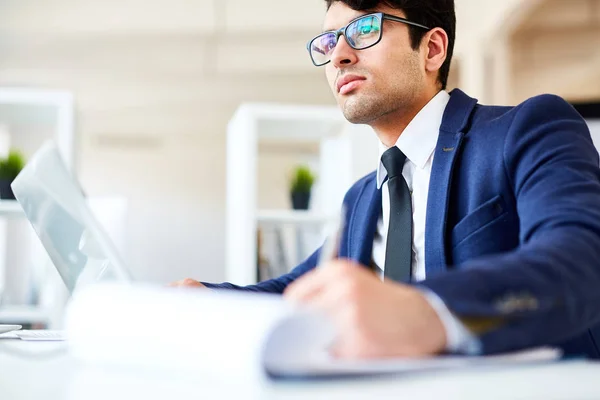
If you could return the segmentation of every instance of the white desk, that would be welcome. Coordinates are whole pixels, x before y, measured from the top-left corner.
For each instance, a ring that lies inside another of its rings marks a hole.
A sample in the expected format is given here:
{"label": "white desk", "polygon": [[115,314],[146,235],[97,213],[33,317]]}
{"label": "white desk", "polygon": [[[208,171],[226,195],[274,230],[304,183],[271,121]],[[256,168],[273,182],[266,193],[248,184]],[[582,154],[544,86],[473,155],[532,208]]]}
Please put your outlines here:
{"label": "white desk", "polygon": [[345,399],[462,399],[600,399],[600,364],[578,361],[567,362],[551,365],[510,369],[466,370],[433,374],[409,375],[380,378],[313,382],[273,382],[266,380],[249,384],[234,382],[207,382],[200,376],[187,376],[175,371],[169,373],[152,371],[126,371],[113,367],[109,369],[85,367],[65,353],[60,351],[62,343],[29,343],[12,340],[0,339],[0,400],[15,400],[35,399],[54,400],[110,400],[133,399],[156,400],[217,399]]}

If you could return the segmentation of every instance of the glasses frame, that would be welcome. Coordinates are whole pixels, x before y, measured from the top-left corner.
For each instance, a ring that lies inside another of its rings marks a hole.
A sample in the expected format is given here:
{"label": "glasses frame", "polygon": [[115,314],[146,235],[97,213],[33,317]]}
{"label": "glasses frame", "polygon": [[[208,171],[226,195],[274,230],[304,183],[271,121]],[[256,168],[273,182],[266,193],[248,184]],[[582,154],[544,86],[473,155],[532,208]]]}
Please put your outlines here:
{"label": "glasses frame", "polygon": [[[371,13],[359,16],[351,21],[345,26],[341,27],[340,29],[327,31],[321,33],[313,38],[307,43],[307,48],[312,62],[316,67],[327,65],[331,60],[331,59],[324,63],[319,64],[314,61],[311,50],[311,46],[314,41],[324,35],[334,33],[336,41],[336,47],[338,43],[340,36],[344,36],[349,46],[355,50],[364,50],[372,47],[376,45],[381,41],[383,34],[383,21],[386,20],[403,23],[409,25],[424,29],[429,31],[431,28],[421,24],[399,17],[389,14],[379,12],[377,13]],[[381,22],[381,27],[378,40],[369,46],[358,48],[354,47],[347,39],[347,31],[350,25],[363,18],[373,17],[374,16],[378,17]]]}

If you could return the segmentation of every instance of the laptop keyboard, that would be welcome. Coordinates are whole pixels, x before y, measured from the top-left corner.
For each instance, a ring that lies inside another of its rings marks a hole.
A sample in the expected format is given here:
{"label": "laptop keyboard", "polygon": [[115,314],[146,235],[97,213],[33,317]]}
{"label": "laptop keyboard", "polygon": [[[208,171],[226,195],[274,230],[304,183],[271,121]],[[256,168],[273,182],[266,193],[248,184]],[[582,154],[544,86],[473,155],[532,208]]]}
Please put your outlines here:
{"label": "laptop keyboard", "polygon": [[21,330],[13,332],[16,336],[22,340],[29,341],[62,341],[66,340],[66,335],[65,331],[53,330]]}

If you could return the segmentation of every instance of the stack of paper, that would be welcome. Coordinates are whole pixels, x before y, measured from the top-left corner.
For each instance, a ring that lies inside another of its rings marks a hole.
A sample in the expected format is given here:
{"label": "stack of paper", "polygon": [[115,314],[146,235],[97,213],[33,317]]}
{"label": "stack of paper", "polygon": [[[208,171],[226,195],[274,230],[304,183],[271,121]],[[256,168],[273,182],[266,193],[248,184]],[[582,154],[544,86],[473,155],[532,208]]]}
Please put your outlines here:
{"label": "stack of paper", "polygon": [[438,357],[427,359],[391,359],[360,362],[339,360],[330,357],[327,350],[334,341],[337,334],[332,324],[323,316],[307,310],[292,307],[279,296],[203,290],[187,290],[125,285],[103,284],[88,288],[75,295],[68,312],[67,327],[70,348],[75,356],[89,363],[106,363],[148,368],[183,369],[216,376],[252,376],[265,373],[273,377],[312,377],[393,373],[488,365],[507,365],[554,360],[561,354],[555,350],[545,349],[499,357]]}

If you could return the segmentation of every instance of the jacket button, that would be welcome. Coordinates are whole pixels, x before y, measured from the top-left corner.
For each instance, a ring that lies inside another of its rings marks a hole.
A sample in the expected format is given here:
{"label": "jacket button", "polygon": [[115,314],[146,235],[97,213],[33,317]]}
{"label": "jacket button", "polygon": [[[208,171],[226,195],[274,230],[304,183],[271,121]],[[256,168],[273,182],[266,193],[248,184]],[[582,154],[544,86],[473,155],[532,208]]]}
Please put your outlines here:
{"label": "jacket button", "polygon": [[496,302],[496,309],[500,312],[504,314],[508,314],[516,312],[529,311],[534,311],[539,309],[539,301],[534,297],[529,294],[523,294],[519,295],[510,295]]}

